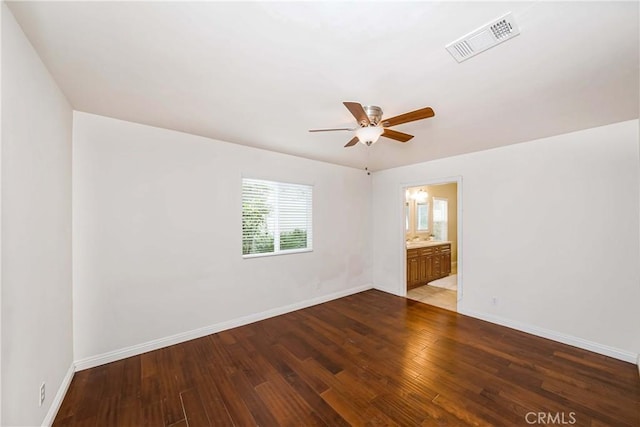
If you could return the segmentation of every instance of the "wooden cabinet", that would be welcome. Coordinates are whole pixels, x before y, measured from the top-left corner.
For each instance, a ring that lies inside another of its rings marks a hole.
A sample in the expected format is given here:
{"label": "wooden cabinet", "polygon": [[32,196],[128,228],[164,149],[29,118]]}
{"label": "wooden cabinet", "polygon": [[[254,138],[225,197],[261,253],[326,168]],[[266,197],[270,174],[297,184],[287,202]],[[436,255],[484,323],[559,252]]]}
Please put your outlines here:
{"label": "wooden cabinet", "polygon": [[409,289],[426,284],[431,281],[444,277],[450,274],[451,270],[451,245],[448,243],[444,243],[420,248],[407,249],[407,288]]}

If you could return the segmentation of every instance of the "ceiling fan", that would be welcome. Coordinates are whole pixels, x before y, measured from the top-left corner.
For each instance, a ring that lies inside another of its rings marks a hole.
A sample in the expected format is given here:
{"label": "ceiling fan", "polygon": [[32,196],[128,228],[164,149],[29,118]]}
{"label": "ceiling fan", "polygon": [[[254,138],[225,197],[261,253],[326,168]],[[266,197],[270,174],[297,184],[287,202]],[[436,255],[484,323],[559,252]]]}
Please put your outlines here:
{"label": "ceiling fan", "polygon": [[313,129],[308,132],[343,131],[355,131],[355,135],[344,147],[349,147],[353,146],[359,142],[369,146],[376,142],[381,136],[405,143],[414,137],[405,133],[389,129],[389,127],[401,124],[433,117],[435,114],[431,107],[427,107],[400,115],[386,119],[382,119],[382,109],[377,106],[363,106],[359,103],[355,102],[342,102],[345,106],[357,120],[358,127],[348,128]]}

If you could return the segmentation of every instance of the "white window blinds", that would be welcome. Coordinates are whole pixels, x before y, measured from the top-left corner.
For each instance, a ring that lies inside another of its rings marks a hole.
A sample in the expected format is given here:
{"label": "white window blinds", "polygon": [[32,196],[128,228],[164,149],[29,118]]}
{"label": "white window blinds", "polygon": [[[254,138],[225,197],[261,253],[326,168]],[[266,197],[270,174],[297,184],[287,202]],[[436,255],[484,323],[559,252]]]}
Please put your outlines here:
{"label": "white window blinds", "polygon": [[312,250],[312,186],[243,178],[242,183],[242,252],[244,257],[285,253],[308,251]]}

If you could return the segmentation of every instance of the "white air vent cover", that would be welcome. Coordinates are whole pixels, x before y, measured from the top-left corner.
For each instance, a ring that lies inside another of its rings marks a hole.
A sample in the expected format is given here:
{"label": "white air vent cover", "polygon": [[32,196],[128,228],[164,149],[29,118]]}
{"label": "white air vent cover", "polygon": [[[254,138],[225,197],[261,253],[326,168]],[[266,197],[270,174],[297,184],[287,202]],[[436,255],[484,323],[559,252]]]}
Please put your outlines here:
{"label": "white air vent cover", "polygon": [[492,22],[487,24],[451,43],[445,47],[453,57],[459,62],[461,62],[516,36],[521,33],[510,11],[505,15]]}

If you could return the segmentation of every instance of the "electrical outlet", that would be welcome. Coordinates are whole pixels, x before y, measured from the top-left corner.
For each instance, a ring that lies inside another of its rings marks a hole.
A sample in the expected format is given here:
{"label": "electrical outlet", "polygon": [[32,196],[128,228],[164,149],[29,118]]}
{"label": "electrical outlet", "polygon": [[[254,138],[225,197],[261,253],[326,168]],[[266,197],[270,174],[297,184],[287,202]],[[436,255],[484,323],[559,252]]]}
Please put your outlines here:
{"label": "electrical outlet", "polygon": [[494,305],[494,306],[498,304],[498,298],[494,296],[491,301],[492,305]]}
{"label": "electrical outlet", "polygon": [[42,405],[45,399],[46,393],[45,395],[46,389],[45,390],[46,385],[45,382],[43,382],[40,387],[39,400],[39,406],[43,406]]}

